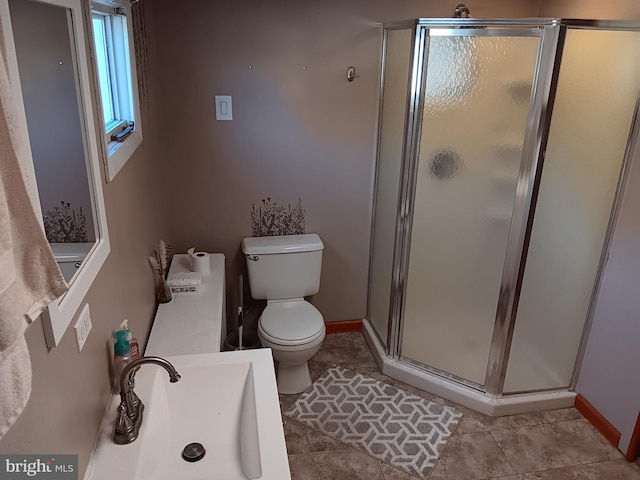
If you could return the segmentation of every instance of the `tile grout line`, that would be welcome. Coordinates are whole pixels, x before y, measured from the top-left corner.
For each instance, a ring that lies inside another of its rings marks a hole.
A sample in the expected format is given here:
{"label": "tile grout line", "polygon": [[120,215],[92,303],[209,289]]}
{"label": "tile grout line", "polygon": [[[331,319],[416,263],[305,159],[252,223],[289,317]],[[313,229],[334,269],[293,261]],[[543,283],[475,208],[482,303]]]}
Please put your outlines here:
{"label": "tile grout line", "polygon": [[[488,432],[492,440],[494,441],[498,448],[502,453],[504,457],[507,461],[508,463],[517,475],[523,475],[529,472],[519,472],[518,470],[509,458],[505,450],[494,436],[492,431]],[[506,430],[514,430],[514,428],[510,428],[512,429],[499,429],[493,431]]]}
{"label": "tile grout line", "polygon": [[582,463],[571,465],[566,465],[566,466],[550,468],[541,470],[536,470],[524,472],[521,475],[532,473],[534,474],[537,473],[557,470],[570,469],[581,469],[586,466],[593,465],[603,464],[609,462],[617,462],[625,459],[623,457],[619,460],[603,460],[592,462]]}
{"label": "tile grout line", "polygon": [[[461,422],[459,422],[454,430],[451,434],[444,448],[440,453],[436,461],[428,475],[425,480],[429,480],[436,470],[436,469],[440,462],[442,462],[449,448],[453,448],[451,446],[453,443],[454,438],[459,429]],[[464,433],[458,433],[458,436],[466,434]]]}
{"label": "tile grout line", "polygon": [[495,428],[490,430],[486,430],[477,432],[466,432],[469,433],[495,432],[501,431],[508,430],[514,430],[520,428],[541,427],[539,426],[553,425],[561,423],[576,422],[582,421],[587,419],[574,419],[570,420],[563,420],[555,422],[543,422],[539,424],[521,425],[509,427],[501,428]]}
{"label": "tile grout line", "polygon": [[[518,428],[532,427],[530,426],[524,426],[520,427],[517,427],[493,430],[488,432],[496,443],[509,463],[516,472],[517,475],[523,475],[531,473],[537,473],[550,471],[571,468],[580,468],[584,466],[604,463],[618,460],[601,460],[562,466],[538,470],[528,470],[524,472],[518,472],[507,455],[505,451],[497,440],[493,435],[494,431],[514,430]],[[543,423],[540,425],[551,425],[557,423],[564,423],[572,421],[580,421],[585,419],[576,419],[550,423]],[[625,457],[620,453],[622,460]]]}

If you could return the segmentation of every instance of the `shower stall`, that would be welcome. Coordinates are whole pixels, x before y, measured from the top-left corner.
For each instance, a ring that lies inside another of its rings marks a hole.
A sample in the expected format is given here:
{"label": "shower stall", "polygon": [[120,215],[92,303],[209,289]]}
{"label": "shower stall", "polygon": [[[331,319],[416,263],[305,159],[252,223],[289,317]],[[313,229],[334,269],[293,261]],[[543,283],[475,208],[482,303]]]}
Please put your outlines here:
{"label": "shower stall", "polygon": [[385,26],[367,319],[363,331],[384,373],[487,414],[500,415],[572,405],[577,374],[585,343],[629,162],[639,131],[640,63],[640,22],[545,19],[422,19]]}

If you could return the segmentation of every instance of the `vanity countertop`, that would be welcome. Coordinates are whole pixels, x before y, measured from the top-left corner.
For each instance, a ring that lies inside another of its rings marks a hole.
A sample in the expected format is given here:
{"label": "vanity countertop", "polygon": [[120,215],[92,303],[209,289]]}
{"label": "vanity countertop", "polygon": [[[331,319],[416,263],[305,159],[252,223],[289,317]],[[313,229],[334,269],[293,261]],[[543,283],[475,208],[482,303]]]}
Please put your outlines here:
{"label": "vanity countertop", "polygon": [[[160,368],[142,368],[136,375],[136,390],[145,405],[144,416],[137,440],[127,445],[116,445],[112,439],[120,397],[113,395],[101,425],[99,436],[85,475],[85,480],[116,478],[141,480],[187,478],[260,478],[264,480],[291,480],[272,356],[268,349],[261,349],[219,353],[221,342],[226,338],[225,317],[225,271],[223,254],[212,254],[210,258],[211,272],[203,277],[199,293],[175,293],[169,303],[159,305],[144,355],[163,357],[175,367],[182,377],[179,382],[170,385],[166,373]],[[195,441],[202,443],[208,452],[201,462],[184,462],[180,455],[185,446]],[[174,255],[169,273],[190,272],[188,255]]]}
{"label": "vanity countertop", "polygon": [[[210,254],[211,269],[209,273],[202,276],[202,284],[199,293],[174,293],[170,302],[159,305],[144,354],[150,356],[186,355],[219,352],[226,335],[225,306],[225,259],[223,254]],[[178,254],[173,256],[169,273],[191,272],[188,254]]]}

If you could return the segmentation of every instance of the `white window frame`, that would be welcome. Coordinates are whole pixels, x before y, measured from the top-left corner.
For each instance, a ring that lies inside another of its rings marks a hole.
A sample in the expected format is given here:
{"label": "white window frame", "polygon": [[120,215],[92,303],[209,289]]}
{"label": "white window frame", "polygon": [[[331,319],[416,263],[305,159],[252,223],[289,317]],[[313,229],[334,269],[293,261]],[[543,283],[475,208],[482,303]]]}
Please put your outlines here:
{"label": "white window frame", "polygon": [[[131,13],[129,3],[123,0],[114,1],[102,0],[94,0],[91,4],[92,9],[91,22],[91,35],[94,53],[94,63],[97,58],[96,52],[97,48],[93,31],[93,18],[101,18],[104,22],[107,39],[110,89],[112,93],[112,102],[115,120],[104,126],[104,114],[100,115],[103,125],[107,182],[112,181],[136,150],[143,140],[140,112],[133,35],[133,27],[131,21]],[[112,135],[120,132],[128,126],[133,121],[133,132],[122,141],[112,141]],[[104,104],[100,102],[101,112]]]}

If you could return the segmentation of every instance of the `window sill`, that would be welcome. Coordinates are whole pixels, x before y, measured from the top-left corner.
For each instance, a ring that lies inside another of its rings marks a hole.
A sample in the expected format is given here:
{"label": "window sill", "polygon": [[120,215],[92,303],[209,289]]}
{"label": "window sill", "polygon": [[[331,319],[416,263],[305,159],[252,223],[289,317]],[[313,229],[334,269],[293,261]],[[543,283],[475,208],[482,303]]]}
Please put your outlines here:
{"label": "window sill", "polygon": [[113,141],[108,143],[107,148],[107,182],[111,182],[129,159],[135,152],[142,142],[142,135],[138,127],[124,142],[117,142]]}

